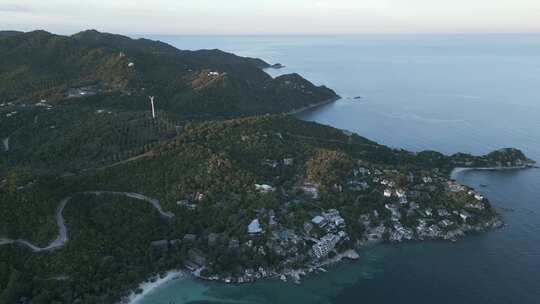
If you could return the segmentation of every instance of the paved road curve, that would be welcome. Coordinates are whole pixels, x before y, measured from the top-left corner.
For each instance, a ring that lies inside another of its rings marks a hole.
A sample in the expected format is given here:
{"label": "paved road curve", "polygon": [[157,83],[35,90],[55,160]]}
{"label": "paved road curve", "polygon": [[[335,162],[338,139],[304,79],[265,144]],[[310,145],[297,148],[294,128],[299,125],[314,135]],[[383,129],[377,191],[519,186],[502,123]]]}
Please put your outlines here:
{"label": "paved road curve", "polygon": [[[68,232],[63,215],[63,212],[66,206],[74,196],[70,196],[61,200],[56,211],[56,220],[59,232],[58,237],[48,245],[45,247],[39,247],[24,239],[16,239],[16,240],[4,238],[0,238],[0,246],[17,243],[28,247],[35,252],[52,251],[63,247],[69,239],[68,236]],[[175,215],[170,212],[164,212],[158,200],[146,196],[141,194],[129,192],[98,191],[88,191],[79,193],[77,194],[98,195],[111,195],[124,196],[150,203],[159,213],[164,218],[171,218]]]}

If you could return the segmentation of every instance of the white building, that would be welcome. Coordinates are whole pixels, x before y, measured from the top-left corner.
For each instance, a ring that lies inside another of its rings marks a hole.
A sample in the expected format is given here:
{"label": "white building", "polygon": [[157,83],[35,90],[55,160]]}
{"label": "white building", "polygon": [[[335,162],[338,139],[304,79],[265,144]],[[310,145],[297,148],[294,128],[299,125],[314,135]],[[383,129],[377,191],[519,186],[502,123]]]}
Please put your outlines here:
{"label": "white building", "polygon": [[402,198],[406,196],[406,194],[405,190],[399,189],[398,188],[395,192],[397,197]]}
{"label": "white building", "polygon": [[473,209],[484,210],[485,208],[484,204],[480,202],[476,203],[473,203],[475,204],[469,203],[464,206],[467,208]]}
{"label": "white building", "polygon": [[345,220],[343,218],[339,217],[339,218],[334,219],[334,222],[336,226],[341,226],[345,224]]}
{"label": "white building", "polygon": [[472,216],[468,213],[469,212],[463,211],[461,212],[460,213],[460,217],[465,221]]}
{"label": "white building", "polygon": [[369,185],[367,182],[363,181],[358,181],[352,180],[354,181],[349,181],[348,184],[349,188],[354,191],[363,191],[369,189]]}
{"label": "white building", "polygon": [[258,219],[254,219],[248,226],[248,233],[252,235],[259,234],[263,231],[260,225],[260,223]]}
{"label": "white building", "polygon": [[339,242],[340,238],[338,235],[330,234],[328,234],[322,238],[315,244],[312,246],[313,254],[319,259],[328,255],[330,251],[332,251],[335,247],[335,245]]}
{"label": "white building", "polygon": [[327,223],[326,219],[324,217],[320,216],[316,216],[310,221],[314,224],[320,227],[324,227]]}
{"label": "white building", "polygon": [[255,189],[261,193],[267,193],[274,192],[276,189],[273,187],[269,185],[263,184],[255,184]]}
{"label": "white building", "polygon": [[338,210],[334,209],[331,209],[327,211],[322,213],[322,215],[325,219],[326,221],[331,223],[337,227],[344,225],[345,225],[345,221],[341,216]]}
{"label": "white building", "polygon": [[464,186],[454,182],[450,181],[448,182],[448,186],[451,192],[460,192],[465,191],[465,187]]}
{"label": "white building", "polygon": [[357,169],[353,169],[355,170],[353,172],[354,176],[363,175],[361,176],[370,175],[370,171],[368,169],[361,167]]}
{"label": "white building", "polygon": [[439,216],[443,217],[450,216],[450,213],[448,212],[449,211],[443,208],[440,209],[438,209],[437,212]]}
{"label": "white building", "polygon": [[195,201],[200,202],[202,202],[204,200],[205,196],[203,193],[197,192],[194,197]]}
{"label": "white building", "polygon": [[285,166],[292,166],[294,163],[294,159],[292,158],[287,158],[283,159],[283,162]]}
{"label": "white building", "polygon": [[384,196],[387,197],[391,197],[392,195],[392,190],[390,189],[385,189],[384,192]]}
{"label": "white building", "polygon": [[389,204],[385,204],[385,208],[391,212],[392,214],[392,220],[394,221],[398,221],[401,217],[401,215],[397,207],[394,206]]}
{"label": "white building", "polygon": [[317,186],[313,184],[309,183],[304,183],[304,185],[299,188],[307,195],[314,199],[317,199],[319,196],[319,192]]}
{"label": "white building", "polygon": [[453,223],[453,222],[447,219],[445,219],[441,221],[440,224],[443,227],[448,227],[454,224]]}

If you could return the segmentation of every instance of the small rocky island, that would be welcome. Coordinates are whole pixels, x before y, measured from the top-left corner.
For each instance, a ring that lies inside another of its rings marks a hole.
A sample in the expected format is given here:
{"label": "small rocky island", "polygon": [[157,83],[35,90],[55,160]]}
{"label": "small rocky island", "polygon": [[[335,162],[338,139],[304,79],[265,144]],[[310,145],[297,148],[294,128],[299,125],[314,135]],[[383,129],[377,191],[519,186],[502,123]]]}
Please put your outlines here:
{"label": "small rocky island", "polygon": [[271,65],[270,68],[275,69],[282,69],[286,67],[286,66],[280,63],[278,63]]}
{"label": "small rocky island", "polygon": [[203,279],[242,284],[264,278],[299,281],[301,277],[345,258],[358,259],[357,251],[368,243],[458,239],[466,234],[502,226],[502,219],[481,192],[460,184],[449,177],[454,168],[515,169],[532,167],[536,164],[517,149],[502,149],[483,156],[464,154],[446,155],[433,151],[413,152],[390,148],[350,132],[294,118],[286,113],[333,101],[339,96],[329,88],[314,85],[296,73],[273,78],[262,70],[271,66],[260,59],[240,57],[216,50],[184,52],[163,43],[89,31],[67,37],[40,32],[0,34],[0,59],[7,63],[0,73],[0,136],[5,146],[0,152],[0,303],[116,303],[132,292],[139,292],[139,283],[171,270],[186,270]]}

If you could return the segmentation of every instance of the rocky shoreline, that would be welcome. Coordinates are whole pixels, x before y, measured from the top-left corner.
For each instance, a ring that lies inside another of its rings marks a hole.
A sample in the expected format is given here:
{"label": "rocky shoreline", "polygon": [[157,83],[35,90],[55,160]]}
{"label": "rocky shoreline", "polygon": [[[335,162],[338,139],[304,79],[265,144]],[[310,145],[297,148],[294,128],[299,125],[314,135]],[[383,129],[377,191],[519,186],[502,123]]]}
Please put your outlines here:
{"label": "rocky shoreline", "polygon": [[302,277],[326,271],[323,267],[330,266],[340,263],[346,260],[358,261],[361,258],[357,251],[367,246],[385,242],[392,244],[397,244],[406,241],[419,242],[431,240],[434,241],[438,240],[455,242],[460,238],[462,238],[471,233],[485,232],[489,230],[502,228],[505,224],[499,215],[494,215],[494,218],[477,225],[471,225],[465,224],[457,229],[431,236],[420,236],[407,240],[391,241],[375,240],[368,240],[358,243],[355,249],[350,249],[337,254],[333,257],[312,263],[303,268],[293,269],[287,269],[278,272],[260,267],[259,269],[247,272],[244,276],[236,277],[221,277],[216,275],[208,277],[201,275],[202,268],[189,272],[197,278],[206,281],[211,281],[229,284],[240,284],[253,283],[259,280],[266,279],[279,279],[285,282],[292,281],[299,285]]}
{"label": "rocky shoreline", "polygon": [[[209,281],[230,284],[247,284],[266,279],[273,279],[300,284],[302,278],[326,271],[325,267],[334,265],[347,260],[355,261],[360,259],[359,251],[369,246],[381,243],[394,244],[405,242],[440,241],[450,241],[455,242],[469,234],[482,232],[503,227],[504,223],[502,218],[498,213],[493,213],[476,224],[471,224],[464,220],[460,225],[449,228],[432,229],[429,225],[420,226],[410,233],[406,233],[395,228],[389,229],[385,237],[382,230],[374,237],[366,232],[362,241],[357,241],[352,248],[332,254],[324,258],[318,259],[314,257],[308,261],[301,268],[284,268],[280,270],[270,269],[263,267],[254,267],[250,269],[245,269],[243,274],[239,276],[231,275],[205,275],[206,264],[193,265],[182,272],[204,281]],[[512,170],[529,168],[533,165],[528,164],[521,166],[470,168],[456,168],[451,172],[452,179],[457,174],[465,170]],[[171,276],[166,276],[162,278],[156,277],[151,281],[143,283],[140,288],[146,294],[150,284],[152,290],[169,281]],[[133,304],[137,302],[130,301],[125,303]],[[309,108],[321,105],[320,103]],[[331,102],[325,100],[324,104]],[[144,294],[137,297],[142,298]]]}
{"label": "rocky shoreline", "polygon": [[308,265],[304,268],[292,269],[288,269],[278,272],[272,270],[268,270],[261,267],[253,272],[249,271],[246,275],[238,277],[226,277],[214,276],[206,277],[200,274],[201,268],[191,272],[196,278],[206,281],[211,281],[220,282],[228,284],[240,284],[253,283],[262,279],[279,279],[285,282],[292,280],[294,283],[299,284],[302,277],[319,272],[323,272],[327,271],[323,267],[336,264],[346,259],[351,260],[359,260],[359,255],[355,249],[350,249],[336,255],[332,258],[325,259]]}
{"label": "rocky shoreline", "polygon": [[[436,241],[438,240],[454,242],[468,234],[482,232],[503,227],[504,223],[500,215],[495,213],[488,219],[474,225],[465,222],[451,230],[445,231],[442,229],[433,230],[426,226],[422,229],[417,229],[416,233],[412,234],[395,233],[390,235],[388,238],[384,238],[382,232],[374,238],[370,237],[366,234],[365,239],[357,242],[353,248],[341,252],[337,252],[332,257],[319,260],[313,259],[303,267],[299,268],[288,268],[278,271],[261,267],[254,269],[246,269],[244,275],[238,276],[225,276],[215,275],[207,276],[203,275],[204,265],[186,270],[195,277],[201,280],[219,282],[229,284],[241,284],[252,283],[264,279],[279,279],[285,282],[291,281],[295,283],[300,283],[302,277],[326,271],[323,267],[333,265],[341,262],[346,259],[353,260],[358,260],[360,257],[357,251],[367,246],[384,242],[392,244],[407,242]],[[505,170],[530,168],[529,164],[521,167],[506,167],[502,168],[492,167],[489,170]],[[452,176],[464,170],[473,170],[478,168],[457,168],[452,171]],[[488,170],[487,168],[481,168],[481,170]]]}
{"label": "rocky shoreline", "polygon": [[[300,284],[303,277],[328,271],[323,267],[333,266],[346,260],[357,261],[361,258],[357,251],[369,246],[378,244],[384,242],[380,240],[377,241],[364,241],[357,244],[356,249],[350,249],[338,254],[332,258],[328,258],[306,266],[305,268],[293,269],[286,269],[279,272],[263,269],[262,267],[250,273],[240,277],[222,277],[216,276],[206,277],[201,274],[202,267],[193,271],[185,270],[173,270],[168,272],[163,276],[155,276],[140,285],[140,293],[132,293],[118,304],[136,304],[150,292],[171,281],[182,277],[189,274],[198,279],[206,281],[218,282],[228,284],[247,284],[266,279],[278,279],[284,282],[292,281],[296,284]],[[493,229],[498,229],[504,227],[504,222],[500,216],[495,215],[492,219],[477,225],[464,225],[460,228],[432,238],[416,238],[407,241],[419,242],[431,240],[434,241],[438,240],[454,242],[468,234],[482,232]],[[392,244],[401,243],[401,241],[397,242],[388,242]]]}

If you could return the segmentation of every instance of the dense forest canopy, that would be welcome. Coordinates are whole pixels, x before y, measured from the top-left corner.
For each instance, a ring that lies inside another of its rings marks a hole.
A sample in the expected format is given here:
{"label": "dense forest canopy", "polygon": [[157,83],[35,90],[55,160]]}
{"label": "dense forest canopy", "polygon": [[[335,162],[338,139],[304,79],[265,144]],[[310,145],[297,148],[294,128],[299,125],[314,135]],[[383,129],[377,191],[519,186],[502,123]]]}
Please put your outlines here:
{"label": "dense forest canopy", "polygon": [[147,107],[148,95],[156,95],[160,109],[177,113],[187,117],[201,117],[220,116],[225,117],[284,112],[338,97],[333,91],[324,87],[317,87],[296,74],[283,76],[274,79],[262,70],[271,66],[263,60],[238,56],[218,50],[183,51],[161,42],[144,39],[135,40],[124,36],[102,33],[92,30],[69,36],[61,36],[42,31],[23,33],[4,33],[0,38],[0,98],[1,102],[34,103],[44,100],[55,102],[76,97],[87,94],[109,95],[109,101],[133,110]]}
{"label": "dense forest canopy", "polygon": [[[0,248],[1,264],[0,287],[4,304],[28,295],[34,303],[68,302],[91,303],[113,303],[151,275],[171,269],[181,269],[192,263],[193,249],[203,253],[210,266],[205,271],[210,274],[239,274],[245,269],[261,267],[277,269],[302,265],[306,261],[298,261],[288,266],[282,265],[283,257],[274,253],[262,255],[254,253],[248,247],[231,245],[249,243],[266,248],[277,246],[270,233],[252,240],[246,229],[250,222],[257,217],[266,223],[271,217],[280,222],[279,227],[295,231],[319,211],[334,208],[341,211],[348,223],[347,230],[351,244],[364,238],[365,228],[358,224],[358,217],[375,210],[389,222],[389,214],[384,205],[389,202],[374,186],[359,193],[349,189],[348,181],[361,181],[354,174],[355,168],[366,167],[389,172],[400,185],[407,185],[406,176],[412,173],[421,176],[447,172],[465,157],[479,164],[489,165],[511,152],[512,161],[524,160],[516,150],[500,151],[484,158],[467,155],[447,156],[431,152],[415,154],[385,147],[361,137],[332,128],[283,116],[262,116],[224,121],[197,121],[186,123],[180,133],[149,148],[141,157],[103,168],[66,175],[59,174],[44,174],[41,170],[33,171],[31,165],[9,167],[0,188],[1,220],[0,233],[5,237],[27,239],[43,247],[56,237],[55,211],[61,198],[73,196],[64,213],[69,231],[69,241],[64,248],[51,252],[33,253],[23,246],[15,245]],[[141,193],[159,200],[164,210],[175,215],[170,219],[163,219],[150,205],[118,196],[96,196],[83,193],[94,190]],[[461,208],[471,200],[448,196],[438,184],[435,192],[417,202],[429,207]],[[305,181],[320,185],[320,198],[309,198],[297,190]],[[255,184],[267,184],[281,191],[266,194],[256,191]],[[152,244],[160,240],[168,240],[167,250],[155,248]],[[414,226],[419,218],[408,215],[403,221]],[[478,212],[478,220],[492,217],[491,211]],[[302,246],[293,250],[308,250]]]}
{"label": "dense forest canopy", "polygon": [[[506,148],[481,157],[462,153],[449,156],[433,151],[415,153],[387,147],[353,133],[315,123],[298,120],[285,113],[338,97],[331,89],[315,86],[295,73],[272,78],[262,70],[270,65],[259,59],[240,57],[217,50],[182,51],[161,42],[87,31],[68,37],[38,31],[26,33],[0,31],[0,303],[116,303],[150,277],[172,269],[192,269],[200,278],[239,282],[247,282],[313,266],[325,257],[332,258],[373,238],[388,241],[452,238],[498,225],[498,218],[488,201],[474,191],[449,180],[448,175],[456,167],[524,167],[534,164],[519,150]],[[147,96],[156,95],[157,111],[153,117]]]}

